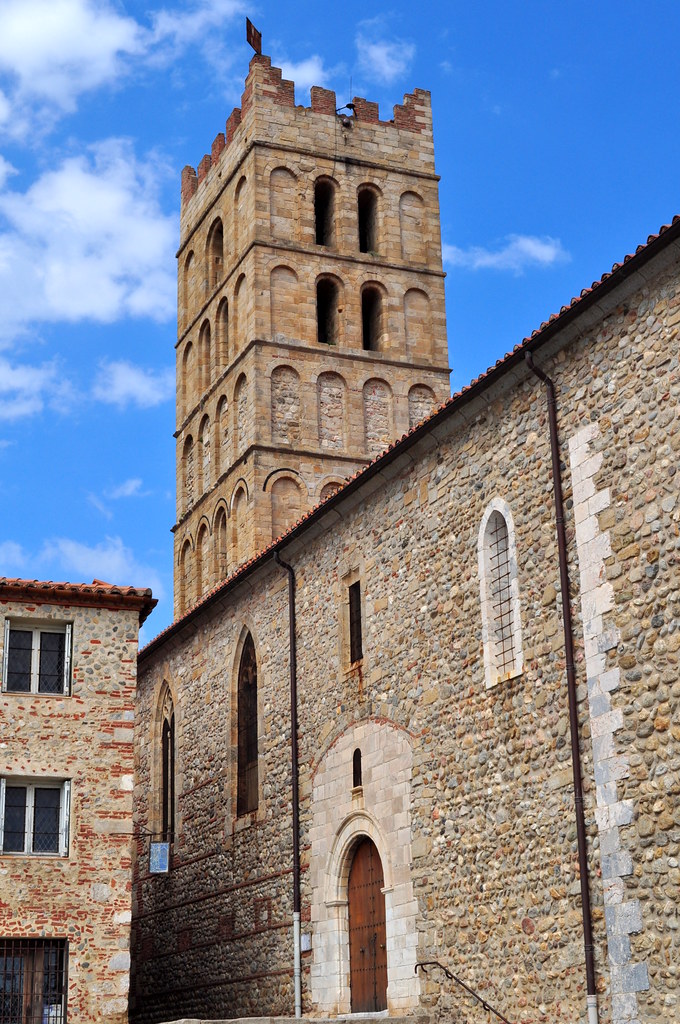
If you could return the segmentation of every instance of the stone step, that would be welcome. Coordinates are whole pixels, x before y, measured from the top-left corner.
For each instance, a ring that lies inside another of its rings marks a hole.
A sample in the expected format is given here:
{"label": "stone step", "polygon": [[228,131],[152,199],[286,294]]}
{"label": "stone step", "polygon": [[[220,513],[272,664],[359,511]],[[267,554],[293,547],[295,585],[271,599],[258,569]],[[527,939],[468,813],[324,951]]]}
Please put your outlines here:
{"label": "stone step", "polygon": [[[421,1013],[414,1016],[389,1016],[387,1011],[373,1013],[358,1013],[330,1018],[314,1017],[301,1017],[303,1024],[348,1024],[383,1024],[387,1022],[391,1024],[429,1024],[429,1018]],[[261,1017],[254,1017],[203,1020],[193,1018],[189,1019],[185,1018],[171,1022],[165,1022],[165,1024],[297,1024],[297,1019],[293,1017]]]}

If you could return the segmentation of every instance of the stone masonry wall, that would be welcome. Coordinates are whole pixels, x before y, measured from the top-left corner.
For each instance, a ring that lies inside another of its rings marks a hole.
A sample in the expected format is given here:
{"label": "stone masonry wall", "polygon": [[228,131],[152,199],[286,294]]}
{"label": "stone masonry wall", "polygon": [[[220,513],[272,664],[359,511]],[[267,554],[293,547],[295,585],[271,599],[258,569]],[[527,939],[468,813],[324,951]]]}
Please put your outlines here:
{"label": "stone masonry wall", "polygon": [[[430,95],[418,90],[396,109],[393,124],[379,120],[377,105],[357,98],[354,117],[337,117],[332,93],[313,89],[311,109],[294,105],[294,83],[284,82],[267,57],[255,57],[250,66],[242,104],[194,173],[185,167],[178,272],[177,411],[177,521],[175,529],[175,612],[180,615],[215,583],[221,560],[215,526],[225,510],[230,518],[240,477],[247,481],[251,531],[242,553],[248,557],[272,537],[272,497],[265,483],[276,471],[299,477],[300,507],[309,508],[330,483],[336,484],[409,426],[408,390],[415,384],[428,387],[437,403],[449,396],[437,177],[434,172]],[[258,377],[248,376],[248,401],[226,445],[210,444],[221,460],[218,472],[195,472],[201,461],[194,453],[207,415],[214,434],[222,400],[233,410],[238,377],[254,361]],[[325,372],[341,373],[349,394],[341,445],[328,445],[328,434],[338,437],[334,423],[327,429],[315,410],[317,378]],[[299,375],[301,424],[275,416],[277,378],[284,364],[271,359],[272,349],[285,355]],[[383,415],[378,429],[365,428],[361,397],[365,382],[375,378],[392,391],[394,409]],[[317,243],[314,190],[321,177],[332,192],[329,236]],[[361,252],[359,194],[373,196],[371,251]],[[318,289],[333,288],[327,344],[318,341]],[[367,289],[375,301],[375,336],[364,350],[362,307]],[[206,526],[210,571],[206,574],[197,541]],[[186,462],[194,457],[193,492],[188,491]],[[231,548],[226,563],[236,565],[242,548]]]}
{"label": "stone masonry wall", "polygon": [[[403,965],[414,948],[419,959],[440,959],[514,1022],[585,1021],[585,975],[550,448],[544,387],[520,368],[432,429],[420,442],[330,508],[323,520],[282,551],[296,570],[304,958],[304,1007],[308,1012],[333,1003],[331,974],[309,975],[328,943],[328,914],[343,901],[342,874],[318,850],[335,850],[351,817],[352,748],[357,729],[384,726],[410,737],[410,802],[406,824],[415,914],[405,916],[401,948],[388,940],[388,965]],[[680,529],[676,457],[680,442],[680,289],[670,247],[533,355],[556,384],[575,633],[579,717],[600,1020],[604,1023],[669,1021],[677,1010],[680,709],[677,675],[678,538]],[[291,997],[287,607],[285,577],[271,562],[141,659],[138,822],[146,823],[152,753],[149,724],[154,698],[164,677],[174,685],[181,724],[178,749],[179,864],[168,880],[147,879],[140,861],[136,917],[139,975],[138,1020],[221,1015],[228,996],[230,1012],[290,1013]],[[503,502],[513,515],[523,650],[519,675],[486,687],[477,546],[482,517]],[[234,691],[239,645],[246,627],[254,637],[259,670],[261,804],[253,821],[234,818]],[[465,997],[432,974],[420,981],[418,1005],[440,1019],[478,1019]],[[361,581],[364,658],[350,665],[347,617],[348,584]],[[330,750],[346,751],[332,783],[348,782],[334,809],[321,785]],[[390,789],[387,771],[363,808],[375,825]],[[339,904],[318,895],[323,874],[337,880]],[[219,920],[241,919],[238,940],[216,935]],[[191,956],[181,956],[180,936],[187,925],[195,929]],[[330,937],[344,960],[342,920]],[[339,1007],[348,983],[345,975],[336,982]],[[257,915],[262,905],[272,908],[265,925]],[[391,1010],[404,1006],[387,989]],[[377,767],[388,745],[372,753]]]}
{"label": "stone masonry wall", "polygon": [[[68,856],[0,854],[0,936],[14,938],[64,938],[68,940],[68,1020],[74,1024],[123,1024],[127,1021],[130,951],[133,758],[138,612],[61,605],[29,604],[1,601],[2,618],[31,623],[73,623],[72,687],[70,696],[34,694],[2,693],[0,701],[0,774],[8,780],[18,777],[29,781],[50,780],[71,782],[70,838]],[[2,656],[3,633],[0,629],[0,660]]]}

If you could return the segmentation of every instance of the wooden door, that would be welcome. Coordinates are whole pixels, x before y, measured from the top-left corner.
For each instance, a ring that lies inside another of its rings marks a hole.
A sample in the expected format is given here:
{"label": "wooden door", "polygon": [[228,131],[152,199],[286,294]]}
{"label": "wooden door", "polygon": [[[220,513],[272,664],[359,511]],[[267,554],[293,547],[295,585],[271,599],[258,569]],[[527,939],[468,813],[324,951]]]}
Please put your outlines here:
{"label": "wooden door", "polygon": [[383,869],[377,849],[370,839],[364,838],[356,848],[350,869],[348,886],[351,1004],[352,1012],[371,1012],[387,1009],[387,966],[385,910]]}

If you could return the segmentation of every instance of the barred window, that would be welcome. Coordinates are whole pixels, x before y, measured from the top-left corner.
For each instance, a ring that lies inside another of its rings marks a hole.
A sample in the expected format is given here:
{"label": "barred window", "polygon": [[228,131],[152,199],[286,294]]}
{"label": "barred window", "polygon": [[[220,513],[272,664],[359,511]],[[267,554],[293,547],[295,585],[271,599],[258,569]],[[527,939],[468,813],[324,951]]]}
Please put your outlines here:
{"label": "barred window", "polygon": [[0,851],[4,854],[33,855],[59,855],[64,856],[68,855],[70,803],[70,781],[28,780],[5,777],[0,780]]}
{"label": "barred window", "polygon": [[15,620],[5,619],[4,636],[2,688],[4,692],[19,693],[66,694],[70,692],[71,645],[71,624],[34,626]]}
{"label": "barred window", "polygon": [[68,953],[66,940],[56,940],[0,938],[0,1024],[66,1024],[67,967]]}
{"label": "barred window", "polygon": [[522,670],[521,632],[517,565],[512,518],[508,506],[499,499],[495,499],[487,510],[482,522],[479,543],[479,560],[484,654],[487,686],[491,686],[500,680],[519,674]]}

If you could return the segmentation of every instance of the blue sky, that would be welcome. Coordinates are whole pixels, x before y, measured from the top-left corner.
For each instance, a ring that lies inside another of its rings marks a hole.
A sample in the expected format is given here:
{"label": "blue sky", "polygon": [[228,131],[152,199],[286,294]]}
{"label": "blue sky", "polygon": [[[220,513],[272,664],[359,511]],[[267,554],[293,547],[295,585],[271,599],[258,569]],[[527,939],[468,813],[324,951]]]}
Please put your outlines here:
{"label": "blue sky", "polygon": [[186,163],[196,166],[239,99],[251,52],[245,41],[244,14],[262,30],[264,52],[296,82],[296,102],[308,103],[312,83],[336,89],[339,105],[357,94],[379,101],[383,119],[416,86],[432,90],[445,271],[450,360],[454,391],[476,376],[680,210],[678,195],[680,66],[671,53],[680,33],[680,4],[664,2],[462,2],[321,5],[315,2],[247,3],[226,0],[144,3],[91,0],[0,0],[0,575],[151,585],[161,602],[143,632],[147,641],[172,620],[172,525],[174,521],[174,355],[180,170]]}

